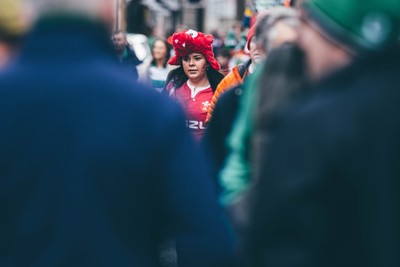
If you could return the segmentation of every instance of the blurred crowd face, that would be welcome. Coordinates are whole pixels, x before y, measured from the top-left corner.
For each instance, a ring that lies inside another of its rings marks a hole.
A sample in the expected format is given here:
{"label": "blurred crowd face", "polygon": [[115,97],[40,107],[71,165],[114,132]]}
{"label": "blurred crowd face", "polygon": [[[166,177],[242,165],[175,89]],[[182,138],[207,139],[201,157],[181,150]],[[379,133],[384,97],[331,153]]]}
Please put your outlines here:
{"label": "blurred crowd face", "polygon": [[263,53],[261,49],[259,49],[255,41],[255,38],[251,38],[251,40],[249,44],[249,51],[251,60],[256,64],[260,63],[264,58],[265,56],[264,51]]}
{"label": "blurred crowd face", "polygon": [[164,42],[160,40],[156,40],[154,43],[153,50],[153,58],[156,60],[162,60],[166,59],[167,55],[167,49],[168,49]]}
{"label": "blurred crowd face", "polygon": [[350,63],[351,59],[351,56],[341,48],[334,44],[329,40],[312,27],[309,23],[303,20],[301,23],[301,26],[298,41],[300,46],[304,51],[306,55],[308,67],[309,67],[310,78],[315,81],[322,78],[332,71],[338,68],[338,67],[342,67]]}
{"label": "blurred crowd face", "polygon": [[241,35],[243,30],[242,27],[242,26],[240,22],[236,22],[238,23],[235,23],[234,28],[234,32],[236,37],[239,38],[240,38]]}
{"label": "blurred crowd face", "polygon": [[305,51],[311,77],[315,79],[319,76],[321,71],[322,71],[321,66],[322,62],[323,54],[327,52],[321,44],[323,40],[321,40],[321,36],[316,32],[306,23],[302,21],[301,28],[299,39],[299,44],[304,51]]}
{"label": "blurred crowd face", "polygon": [[216,59],[220,65],[222,69],[230,67],[229,66],[229,61],[230,61],[229,57],[224,56],[222,55],[218,55],[216,58]]}
{"label": "blurred crowd face", "polygon": [[113,40],[114,47],[117,52],[123,52],[125,49],[128,43],[127,42],[125,34],[121,32],[122,33],[117,33],[113,35],[112,42]]}
{"label": "blurred crowd face", "polygon": [[206,78],[206,72],[207,62],[204,56],[200,53],[192,53],[182,58],[182,61],[183,69],[185,73],[191,82],[196,83],[198,83],[202,81]]}

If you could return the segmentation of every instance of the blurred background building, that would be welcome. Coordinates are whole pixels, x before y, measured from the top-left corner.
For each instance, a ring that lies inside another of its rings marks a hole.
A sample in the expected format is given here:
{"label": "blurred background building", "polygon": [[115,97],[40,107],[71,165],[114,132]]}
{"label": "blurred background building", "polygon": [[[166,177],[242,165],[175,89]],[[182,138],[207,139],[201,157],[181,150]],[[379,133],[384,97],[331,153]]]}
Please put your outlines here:
{"label": "blurred background building", "polygon": [[115,29],[123,29],[130,33],[138,33],[147,35],[166,36],[184,25],[189,28],[209,33],[216,30],[221,31],[225,31],[231,27],[236,22],[240,22],[244,20],[246,16],[252,15],[256,12],[274,5],[280,5],[286,0],[115,0],[115,12],[116,16]]}

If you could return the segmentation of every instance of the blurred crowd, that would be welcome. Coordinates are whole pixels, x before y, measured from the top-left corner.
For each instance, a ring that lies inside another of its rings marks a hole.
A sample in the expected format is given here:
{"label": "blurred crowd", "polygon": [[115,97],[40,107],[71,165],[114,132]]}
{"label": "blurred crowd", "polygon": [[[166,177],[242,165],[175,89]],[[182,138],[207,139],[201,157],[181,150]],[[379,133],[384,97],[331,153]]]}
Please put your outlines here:
{"label": "blurred crowd", "polygon": [[400,266],[400,88],[400,2],[396,0],[318,0],[284,1],[282,5],[255,12],[248,20],[234,24],[228,32],[205,33],[180,25],[170,36],[147,36],[145,45],[151,53],[143,58],[137,44],[129,41],[129,34],[120,29],[112,32],[112,3],[107,0],[20,0],[30,4],[31,26],[18,0],[0,0],[0,214],[0,266],[188,266],[192,267],[331,266],[368,266],[391,267]]}

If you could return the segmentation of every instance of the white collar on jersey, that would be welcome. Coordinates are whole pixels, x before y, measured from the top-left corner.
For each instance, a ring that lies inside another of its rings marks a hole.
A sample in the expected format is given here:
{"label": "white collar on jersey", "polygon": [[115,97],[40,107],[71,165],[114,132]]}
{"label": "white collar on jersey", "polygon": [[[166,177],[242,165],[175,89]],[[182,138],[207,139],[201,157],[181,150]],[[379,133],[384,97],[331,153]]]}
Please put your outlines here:
{"label": "white collar on jersey", "polygon": [[206,86],[198,87],[197,87],[191,84],[189,79],[188,81],[187,79],[187,84],[191,91],[191,97],[194,98],[200,91],[210,88],[210,84],[204,85]]}

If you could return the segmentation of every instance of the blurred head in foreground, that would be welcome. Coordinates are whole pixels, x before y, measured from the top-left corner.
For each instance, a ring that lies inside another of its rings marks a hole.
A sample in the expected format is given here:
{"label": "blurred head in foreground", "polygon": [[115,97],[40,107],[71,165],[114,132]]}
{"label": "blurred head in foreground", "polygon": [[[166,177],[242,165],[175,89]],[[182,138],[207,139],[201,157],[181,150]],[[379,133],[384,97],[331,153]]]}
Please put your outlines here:
{"label": "blurred head in foreground", "polygon": [[1,4],[0,13],[0,70],[6,66],[11,59],[15,52],[21,40],[26,28],[25,24],[23,20],[21,5],[21,1],[15,0],[2,0]]}
{"label": "blurred head in foreground", "polygon": [[396,0],[366,0],[361,2],[352,0],[304,0],[301,6],[302,27],[299,41],[302,48],[306,51],[312,77],[317,80],[334,70],[351,62],[354,57],[362,57],[371,53],[378,52],[398,42],[400,23],[400,2]]}

